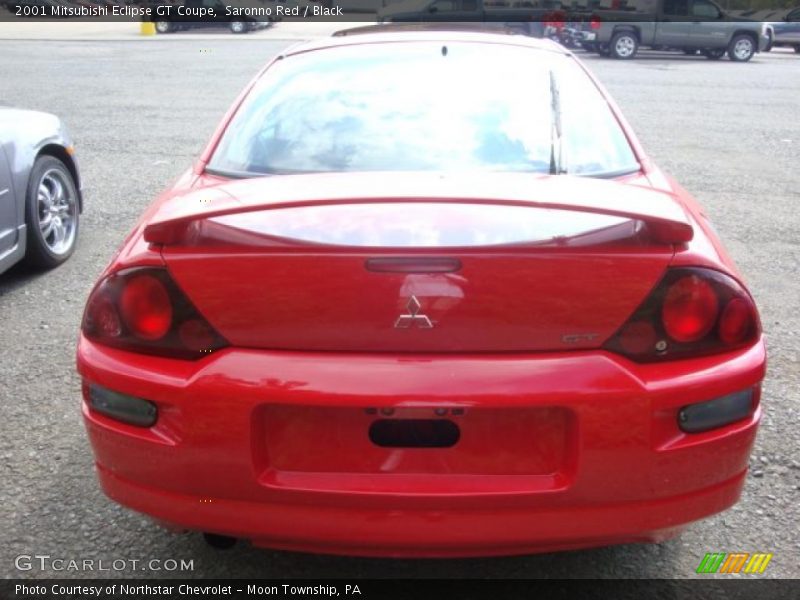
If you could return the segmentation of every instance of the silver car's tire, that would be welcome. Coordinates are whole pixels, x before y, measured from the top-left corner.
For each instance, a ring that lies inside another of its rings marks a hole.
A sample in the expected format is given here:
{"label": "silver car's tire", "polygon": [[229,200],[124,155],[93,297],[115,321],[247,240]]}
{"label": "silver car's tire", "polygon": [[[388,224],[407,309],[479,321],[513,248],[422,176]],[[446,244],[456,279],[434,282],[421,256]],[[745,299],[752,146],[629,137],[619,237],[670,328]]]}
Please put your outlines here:
{"label": "silver car's tire", "polygon": [[170,33],[173,29],[172,25],[169,21],[165,21],[155,21],[155,28],[158,34],[165,34]]}
{"label": "silver car's tire", "polygon": [[738,34],[732,39],[728,47],[728,56],[732,61],[741,62],[747,62],[752,58],[756,51],[756,42],[751,36],[744,34]]}
{"label": "silver car's tire", "polygon": [[634,58],[638,50],[638,39],[635,33],[628,31],[624,31],[615,34],[612,38],[609,47],[611,57],[616,59],[627,60]]}
{"label": "silver car's tire", "polygon": [[25,262],[30,266],[38,268],[52,268],[66,261],[74,252],[79,230],[79,199],[76,184],[70,171],[61,161],[51,156],[43,155],[37,159],[31,172],[26,197],[26,211],[27,243]]}

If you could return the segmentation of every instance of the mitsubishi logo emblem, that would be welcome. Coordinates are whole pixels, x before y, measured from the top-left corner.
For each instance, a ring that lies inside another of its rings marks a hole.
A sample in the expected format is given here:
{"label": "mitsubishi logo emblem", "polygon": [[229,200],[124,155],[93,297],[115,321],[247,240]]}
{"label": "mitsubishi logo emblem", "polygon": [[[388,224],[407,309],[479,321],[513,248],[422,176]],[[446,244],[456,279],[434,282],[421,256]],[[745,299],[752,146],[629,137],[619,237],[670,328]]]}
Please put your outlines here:
{"label": "mitsubishi logo emblem", "polygon": [[433,328],[433,323],[428,316],[420,313],[421,305],[418,299],[412,295],[408,301],[406,307],[408,314],[401,314],[396,321],[394,325],[395,328],[411,328],[416,325],[418,328],[427,329]]}

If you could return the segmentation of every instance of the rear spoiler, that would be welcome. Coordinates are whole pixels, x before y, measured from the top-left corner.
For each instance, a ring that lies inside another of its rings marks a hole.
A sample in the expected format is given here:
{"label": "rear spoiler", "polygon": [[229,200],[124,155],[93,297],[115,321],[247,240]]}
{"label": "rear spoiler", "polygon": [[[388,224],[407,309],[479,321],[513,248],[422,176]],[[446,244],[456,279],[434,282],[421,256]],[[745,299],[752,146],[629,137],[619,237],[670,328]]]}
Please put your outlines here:
{"label": "rear spoiler", "polygon": [[195,190],[168,199],[158,207],[144,230],[144,240],[153,244],[169,245],[180,244],[191,224],[205,219],[262,210],[320,205],[397,202],[443,202],[516,205],[594,213],[634,219],[645,222],[656,241],[672,244],[681,244],[692,240],[693,231],[689,218],[681,205],[669,194],[644,187],[607,180],[560,175],[551,176],[511,173],[487,173],[441,174],[433,173],[381,172],[377,173],[347,173],[273,176],[232,181],[214,187]]}

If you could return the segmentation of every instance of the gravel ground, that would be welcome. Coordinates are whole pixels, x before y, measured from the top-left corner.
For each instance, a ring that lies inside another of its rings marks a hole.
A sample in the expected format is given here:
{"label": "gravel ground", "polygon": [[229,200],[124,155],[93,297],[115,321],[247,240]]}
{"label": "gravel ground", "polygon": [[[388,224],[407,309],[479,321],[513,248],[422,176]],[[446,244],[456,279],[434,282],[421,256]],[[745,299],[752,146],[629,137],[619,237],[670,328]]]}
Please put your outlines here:
{"label": "gravel ground", "polygon": [[[690,577],[705,552],[765,551],[775,553],[765,577],[799,577],[800,465],[800,370],[798,366],[800,233],[798,212],[800,123],[796,113],[800,94],[800,57],[782,51],[756,57],[749,65],[699,58],[649,53],[627,64],[586,56],[587,62],[619,102],[653,158],[702,200],[757,298],[768,338],[770,366],[763,397],[765,413],[742,501],[729,512],[695,524],[679,538],[659,545],[636,545],[528,557],[431,561],[351,559],[258,550],[242,544],[224,554],[209,549],[198,535],[172,535],[104,498],[95,481],[91,453],[79,415],[79,381],[74,370],[74,347],[83,305],[94,279],[149,200],[185,168],[202,147],[231,101],[260,65],[287,43],[263,40],[192,39],[139,42],[0,42],[0,103],[59,113],[74,133],[85,183],[86,209],[78,250],[70,262],[50,273],[32,275],[17,268],[0,276],[0,482],[0,538],[0,577],[20,576],[13,563],[18,554],[43,554],[70,559],[193,559],[191,576],[208,577]],[[125,571],[117,575],[166,576],[170,573]],[[24,576],[53,577],[56,572],[33,570]]]}

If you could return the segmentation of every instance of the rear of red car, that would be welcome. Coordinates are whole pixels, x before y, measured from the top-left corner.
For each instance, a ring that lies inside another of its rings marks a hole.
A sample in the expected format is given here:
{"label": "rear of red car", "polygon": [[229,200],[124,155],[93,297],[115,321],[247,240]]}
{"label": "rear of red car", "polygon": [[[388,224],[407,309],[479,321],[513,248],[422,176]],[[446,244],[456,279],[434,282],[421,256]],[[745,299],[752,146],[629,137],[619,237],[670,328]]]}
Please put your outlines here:
{"label": "rear of red car", "polygon": [[[270,547],[356,554],[436,556],[517,553],[669,537],[687,523],[730,507],[740,494],[758,421],[765,356],[757,314],[749,293],[718,257],[691,207],[667,193],[629,182],[647,183],[641,163],[627,183],[564,175],[554,164],[589,169],[603,166],[583,157],[559,122],[561,105],[550,75],[548,112],[541,172],[378,171],[364,167],[406,142],[399,132],[388,145],[360,144],[371,125],[352,121],[358,110],[341,98],[333,141],[315,150],[290,117],[265,126],[271,114],[244,104],[239,113],[256,114],[265,131],[285,130],[247,159],[224,134],[209,170],[227,173],[216,181],[206,174],[153,206],[89,297],[78,349],[78,366],[84,382],[84,414],[103,488],[113,499],[173,526],[248,539]],[[506,170],[518,171],[524,146],[526,169],[538,169],[536,133],[514,145],[485,137],[465,160],[492,161],[506,147]],[[437,40],[421,49],[458,58],[459,40]],[[261,177],[229,182],[266,155],[272,158]],[[250,125],[234,121],[225,131],[244,135]],[[446,160],[437,141],[425,159]],[[616,151],[615,168],[626,161],[624,152]],[[407,148],[399,155],[420,167]],[[320,141],[330,132],[315,128]]]}

